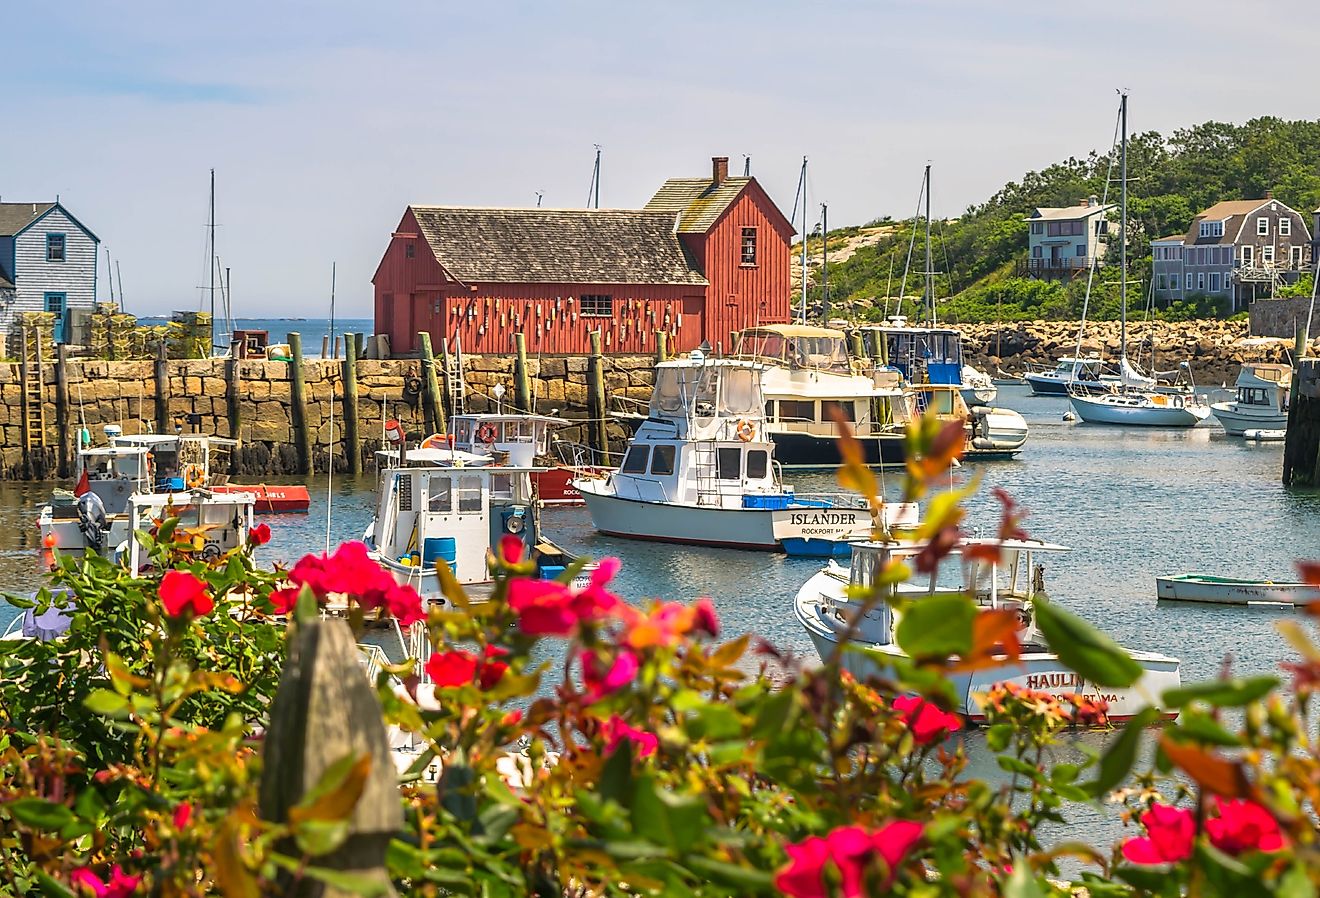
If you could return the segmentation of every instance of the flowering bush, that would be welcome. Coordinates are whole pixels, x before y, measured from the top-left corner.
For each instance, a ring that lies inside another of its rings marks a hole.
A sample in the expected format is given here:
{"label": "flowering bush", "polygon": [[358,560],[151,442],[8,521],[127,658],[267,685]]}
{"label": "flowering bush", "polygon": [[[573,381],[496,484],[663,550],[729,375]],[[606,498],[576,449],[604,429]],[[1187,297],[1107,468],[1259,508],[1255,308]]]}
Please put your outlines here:
{"label": "flowering bush", "polygon": [[[357,544],[301,561],[288,572],[259,570],[245,547],[208,564],[164,521],[148,545],[163,576],[134,579],[104,561],[61,559],[54,586],[71,594],[72,627],[62,640],[0,645],[0,860],[7,877],[0,895],[274,895],[279,874],[331,884],[342,892],[379,893],[371,883],[318,862],[340,846],[366,768],[388,759],[348,758],[285,820],[261,820],[256,812],[261,736],[282,665],[288,612],[344,605],[350,622],[390,615],[424,628],[431,651],[424,663],[382,670],[376,685],[386,721],[425,746],[398,792],[406,824],[390,843],[386,865],[397,890],[407,895],[571,895],[1007,896],[1026,898],[1063,893],[1065,873],[1095,895],[1313,896],[1320,877],[1315,828],[1320,764],[1307,702],[1320,677],[1320,652],[1297,623],[1283,629],[1302,656],[1287,687],[1272,677],[1226,678],[1172,691],[1161,702],[1182,713],[1175,723],[1149,708],[1111,737],[1103,754],[1076,762],[1075,728],[1106,723],[1102,704],[1000,685],[985,697],[986,730],[970,737],[952,708],[947,672],[1000,664],[1018,653],[1013,627],[966,596],[940,596],[937,619],[918,602],[905,606],[900,641],[912,660],[867,683],[850,676],[837,656],[813,667],[749,634],[726,634],[709,601],[631,604],[610,591],[618,561],[605,560],[584,589],[533,579],[534,566],[512,540],[491,556],[492,599],[473,603],[441,568],[447,603],[423,612],[415,593],[395,586]],[[1042,603],[1040,627],[1059,656],[1089,682],[1124,686],[1134,680],[1130,659],[1085,623]],[[1119,803],[1132,828],[1115,846],[1043,842],[1042,826],[1065,823],[1108,798]],[[961,444],[927,421],[914,430],[907,495],[920,498]],[[919,533],[933,547],[915,563],[928,567],[954,544],[961,519],[957,493],[939,492]],[[984,740],[1004,775],[991,780],[970,770],[964,739]],[[874,493],[874,484],[846,441],[843,483]],[[1002,532],[1021,534],[1021,515],[1005,496]],[[908,573],[894,566],[877,579],[892,584]],[[42,592],[35,603],[62,602],[58,593]],[[422,775],[438,760],[439,782]]]}

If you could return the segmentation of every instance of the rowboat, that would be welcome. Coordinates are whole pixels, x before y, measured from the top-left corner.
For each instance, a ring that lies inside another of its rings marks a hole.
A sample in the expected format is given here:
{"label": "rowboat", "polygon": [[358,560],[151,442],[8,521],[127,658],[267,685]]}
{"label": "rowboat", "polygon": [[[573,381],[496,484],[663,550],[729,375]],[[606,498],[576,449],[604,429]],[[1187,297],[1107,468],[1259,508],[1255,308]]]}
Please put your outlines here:
{"label": "rowboat", "polygon": [[1320,599],[1320,589],[1307,583],[1266,580],[1257,580],[1197,575],[1156,577],[1157,596],[1160,601],[1181,601],[1236,605],[1277,604],[1287,605],[1306,604]]}

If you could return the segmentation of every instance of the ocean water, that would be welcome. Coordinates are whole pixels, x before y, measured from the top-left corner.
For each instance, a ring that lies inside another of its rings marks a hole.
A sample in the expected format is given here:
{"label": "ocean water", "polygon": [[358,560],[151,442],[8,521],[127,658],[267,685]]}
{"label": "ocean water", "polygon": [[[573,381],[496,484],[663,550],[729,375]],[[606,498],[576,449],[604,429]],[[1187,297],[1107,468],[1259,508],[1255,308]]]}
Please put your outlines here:
{"label": "ocean water", "polygon": [[[317,358],[321,356],[323,338],[331,332],[331,321],[327,318],[235,318],[234,329],[268,330],[270,343],[285,343],[289,332],[297,332],[301,335],[304,357]],[[374,332],[374,320],[370,318],[337,318],[333,323],[333,334],[340,337],[346,333],[361,333],[369,335]],[[228,346],[230,336],[227,323],[216,321],[216,341],[218,346]],[[168,321],[170,316],[139,318],[142,324],[160,324]],[[343,357],[342,347],[339,356]]]}
{"label": "ocean water", "polygon": [[[1282,444],[1251,444],[1227,437],[1213,420],[1188,430],[1141,430],[1062,422],[1066,398],[1032,397],[1021,387],[1004,387],[997,404],[1018,409],[1029,421],[1031,437],[1017,460],[970,464],[957,471],[958,480],[980,475],[982,490],[969,504],[969,527],[989,534],[998,523],[998,504],[988,492],[994,485],[1007,489],[1028,511],[1025,527],[1032,536],[1069,546],[1073,551],[1050,559],[1045,582],[1054,600],[1098,625],[1126,647],[1164,652],[1182,659],[1184,683],[1213,678],[1226,662],[1239,674],[1274,673],[1291,652],[1276,633],[1277,622],[1296,616],[1293,610],[1156,604],[1154,576],[1165,573],[1198,573],[1292,580],[1297,558],[1320,558],[1320,494],[1286,489],[1280,483]],[[814,649],[791,615],[790,602],[797,589],[819,568],[819,562],[773,554],[664,545],[602,536],[594,532],[584,508],[555,508],[544,512],[546,532],[567,548],[594,557],[617,556],[623,560],[617,591],[630,599],[711,597],[729,635],[749,631],[814,660]],[[288,562],[326,547],[326,509],[331,506],[330,543],[360,537],[374,510],[374,477],[354,479],[336,477],[328,497],[325,477],[311,479],[313,502],[309,515],[268,518],[275,532],[264,558]],[[39,584],[36,512],[50,484],[0,484],[0,589],[29,594]],[[1075,806],[1067,836],[1107,842],[1121,826],[1112,810]],[[993,759],[973,733],[967,739],[975,771],[997,777]],[[792,476],[799,492],[834,489],[830,474]],[[1100,748],[1108,736],[1087,733],[1076,739]],[[897,493],[898,477],[885,475],[887,492]],[[0,607],[0,627],[12,614]]]}

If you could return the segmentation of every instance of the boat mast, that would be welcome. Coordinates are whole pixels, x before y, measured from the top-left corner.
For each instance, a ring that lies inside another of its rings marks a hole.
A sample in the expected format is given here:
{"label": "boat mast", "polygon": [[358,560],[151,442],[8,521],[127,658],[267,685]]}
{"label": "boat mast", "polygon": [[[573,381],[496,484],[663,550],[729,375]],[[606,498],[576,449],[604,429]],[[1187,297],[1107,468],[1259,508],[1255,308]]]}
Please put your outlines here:
{"label": "boat mast", "polygon": [[829,319],[828,271],[827,243],[828,237],[827,212],[827,203],[821,203],[822,257],[822,313],[821,324],[827,327]]}
{"label": "boat mast", "polygon": [[932,327],[936,325],[936,318],[934,302],[931,236],[931,211],[930,180],[931,166],[928,162],[925,168],[923,189],[925,194],[925,282],[926,302],[929,322]]}
{"label": "boat mast", "polygon": [[807,244],[808,228],[806,219],[808,214],[807,175],[807,158],[804,154],[800,179],[800,198],[803,217],[802,226],[801,265],[801,303],[800,316],[802,325],[806,323],[808,292],[807,265]]}
{"label": "boat mast", "polygon": [[1120,113],[1121,149],[1120,164],[1121,200],[1120,235],[1120,296],[1121,318],[1120,350],[1121,354],[1120,377],[1126,377],[1127,359],[1126,351],[1127,345],[1126,281],[1127,269],[1127,92],[1121,92]]}
{"label": "boat mast", "polygon": [[210,354],[214,354],[215,340],[215,270],[217,262],[216,258],[215,235],[215,182],[214,167],[210,171],[209,214],[208,232],[209,236],[209,245],[208,272],[210,303]]}
{"label": "boat mast", "polygon": [[[600,197],[599,193],[600,183],[601,149],[601,145],[595,145],[595,159],[591,183],[589,189],[587,206],[599,209],[600,205]],[[540,205],[538,197],[538,207]]]}

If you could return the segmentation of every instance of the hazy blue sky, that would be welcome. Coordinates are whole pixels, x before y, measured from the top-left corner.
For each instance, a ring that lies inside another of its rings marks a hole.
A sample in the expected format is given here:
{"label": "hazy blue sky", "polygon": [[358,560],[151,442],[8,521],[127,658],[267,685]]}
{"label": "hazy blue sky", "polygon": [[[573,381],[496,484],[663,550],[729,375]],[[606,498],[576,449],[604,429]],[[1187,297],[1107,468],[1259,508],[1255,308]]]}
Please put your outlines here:
{"label": "hazy blue sky", "polygon": [[6,56],[0,198],[16,201],[62,199],[106,244],[121,265],[127,309],[138,314],[197,307],[204,276],[207,169],[217,169],[219,252],[231,273],[238,315],[324,315],[332,260],[338,262],[340,313],[369,315],[372,273],[406,204],[534,205],[538,189],[549,207],[585,204],[595,143],[603,145],[602,205],[636,208],[665,177],[704,174],[711,155],[752,156],[752,170],[788,214],[803,154],[810,156],[812,201],[828,200],[832,226],[912,213],[924,162],[933,162],[936,213],[955,214],[1024,172],[1110,143],[1117,86],[1130,88],[1132,128],[1165,131],[1211,119],[1239,121],[1266,114],[1299,119],[1317,114],[1310,71],[1320,37],[1314,5],[1306,0],[1115,0],[1094,4],[947,0],[797,4],[778,2],[551,3],[181,2],[7,2],[0,9]]}

